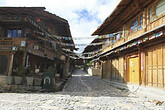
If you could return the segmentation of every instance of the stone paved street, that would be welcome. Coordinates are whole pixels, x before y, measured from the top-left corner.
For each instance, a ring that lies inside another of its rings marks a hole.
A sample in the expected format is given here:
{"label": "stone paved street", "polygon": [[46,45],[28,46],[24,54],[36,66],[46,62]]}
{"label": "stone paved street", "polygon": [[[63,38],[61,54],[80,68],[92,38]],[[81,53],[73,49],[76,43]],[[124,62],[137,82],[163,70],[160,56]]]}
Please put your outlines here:
{"label": "stone paved street", "polygon": [[165,106],[164,104],[160,105],[157,105],[152,101],[146,98],[141,98],[137,97],[133,94],[128,93],[112,87],[106,82],[97,77],[93,76],[92,77],[88,75],[84,72],[80,70],[76,70],[68,81],[63,90],[64,91],[53,93],[1,93],[0,96],[0,110],[66,110],[118,110],[165,110]]}

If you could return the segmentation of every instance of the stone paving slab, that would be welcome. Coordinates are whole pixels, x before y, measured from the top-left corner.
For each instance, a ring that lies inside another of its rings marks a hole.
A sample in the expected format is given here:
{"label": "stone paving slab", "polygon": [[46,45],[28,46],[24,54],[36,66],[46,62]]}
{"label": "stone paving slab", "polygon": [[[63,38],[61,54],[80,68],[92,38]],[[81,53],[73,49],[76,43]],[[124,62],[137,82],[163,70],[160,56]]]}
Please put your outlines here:
{"label": "stone paving slab", "polygon": [[130,94],[125,91],[122,91],[118,89],[112,87],[106,82],[101,80],[100,78],[87,75],[86,73],[80,70],[76,70],[78,71],[75,71],[72,77],[68,81],[63,91],[54,93],[0,93],[0,110],[165,110],[165,104],[163,103],[159,105],[160,104],[157,104],[153,101],[146,98],[137,97],[135,94]]}

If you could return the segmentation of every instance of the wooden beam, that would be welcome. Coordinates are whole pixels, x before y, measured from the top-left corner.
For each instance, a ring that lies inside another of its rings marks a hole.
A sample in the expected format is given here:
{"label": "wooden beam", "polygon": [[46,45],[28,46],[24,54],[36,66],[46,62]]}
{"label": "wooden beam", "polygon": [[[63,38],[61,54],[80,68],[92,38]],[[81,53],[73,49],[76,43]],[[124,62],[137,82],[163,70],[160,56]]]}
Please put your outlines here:
{"label": "wooden beam", "polygon": [[10,10],[5,10],[0,8],[0,12],[1,11],[0,13],[3,13],[4,15],[4,12],[6,16],[7,15],[11,14],[11,15],[15,14],[15,13],[8,11]]}
{"label": "wooden beam", "polygon": [[139,85],[143,84],[142,83],[141,70],[141,48],[139,51]]}
{"label": "wooden beam", "polygon": [[122,5],[118,5],[117,8],[123,8],[129,5],[130,4],[126,4]]}

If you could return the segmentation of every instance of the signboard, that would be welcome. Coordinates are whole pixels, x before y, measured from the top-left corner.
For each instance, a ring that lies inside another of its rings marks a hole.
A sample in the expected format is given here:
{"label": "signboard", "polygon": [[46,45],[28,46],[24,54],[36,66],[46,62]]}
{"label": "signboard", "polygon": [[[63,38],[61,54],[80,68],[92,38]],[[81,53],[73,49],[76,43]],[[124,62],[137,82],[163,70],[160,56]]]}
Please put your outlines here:
{"label": "signboard", "polygon": [[26,41],[21,41],[21,47],[25,47],[26,45]]}

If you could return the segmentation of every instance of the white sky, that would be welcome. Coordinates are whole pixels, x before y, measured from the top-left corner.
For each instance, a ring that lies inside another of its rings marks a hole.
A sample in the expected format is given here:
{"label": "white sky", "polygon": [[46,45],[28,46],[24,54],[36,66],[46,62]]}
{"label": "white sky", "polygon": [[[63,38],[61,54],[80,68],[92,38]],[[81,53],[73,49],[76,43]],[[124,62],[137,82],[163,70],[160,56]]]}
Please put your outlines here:
{"label": "white sky", "polygon": [[[121,0],[0,0],[0,6],[21,6],[21,7],[25,6],[34,7],[39,6],[39,7],[43,6],[46,7],[46,10],[63,18],[67,20],[68,20],[70,27],[71,33],[73,38],[80,37],[90,37],[92,33],[96,30],[98,26],[100,26],[103,21],[107,18],[114,9],[119,2]],[[77,44],[88,44],[94,39],[85,39],[81,40],[74,40],[74,43]],[[84,47],[78,47],[76,48],[80,48],[78,52],[78,53],[83,51]]]}

